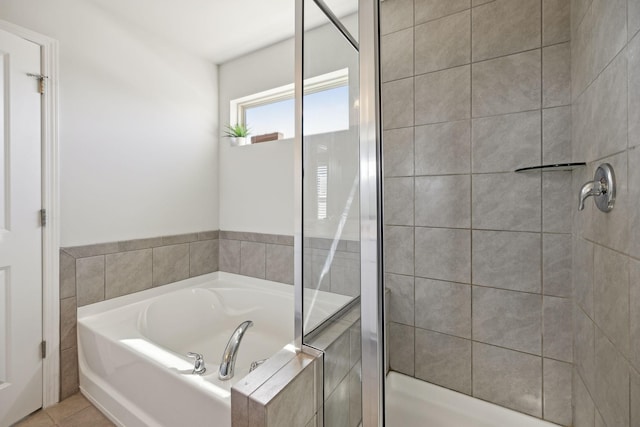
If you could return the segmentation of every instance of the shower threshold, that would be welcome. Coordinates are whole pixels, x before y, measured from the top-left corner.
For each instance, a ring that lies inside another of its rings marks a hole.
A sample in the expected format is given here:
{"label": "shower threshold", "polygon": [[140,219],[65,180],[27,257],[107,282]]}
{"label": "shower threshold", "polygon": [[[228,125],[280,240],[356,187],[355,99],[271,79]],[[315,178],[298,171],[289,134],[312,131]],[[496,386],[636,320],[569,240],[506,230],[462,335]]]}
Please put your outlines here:
{"label": "shower threshold", "polygon": [[387,377],[386,398],[386,426],[393,427],[502,427],[508,426],[529,427],[558,427],[558,425],[484,401],[395,372],[390,372]]}

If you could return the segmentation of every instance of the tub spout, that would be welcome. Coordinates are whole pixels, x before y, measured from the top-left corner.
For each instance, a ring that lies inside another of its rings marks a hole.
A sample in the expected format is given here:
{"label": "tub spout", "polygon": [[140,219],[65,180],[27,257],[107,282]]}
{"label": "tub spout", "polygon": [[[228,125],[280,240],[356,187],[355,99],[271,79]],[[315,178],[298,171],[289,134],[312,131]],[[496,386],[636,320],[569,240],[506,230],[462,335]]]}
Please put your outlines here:
{"label": "tub spout", "polygon": [[218,376],[220,380],[227,380],[232,378],[234,374],[234,370],[235,362],[241,341],[247,329],[253,325],[252,321],[248,320],[241,323],[232,334],[225,348],[219,370]]}

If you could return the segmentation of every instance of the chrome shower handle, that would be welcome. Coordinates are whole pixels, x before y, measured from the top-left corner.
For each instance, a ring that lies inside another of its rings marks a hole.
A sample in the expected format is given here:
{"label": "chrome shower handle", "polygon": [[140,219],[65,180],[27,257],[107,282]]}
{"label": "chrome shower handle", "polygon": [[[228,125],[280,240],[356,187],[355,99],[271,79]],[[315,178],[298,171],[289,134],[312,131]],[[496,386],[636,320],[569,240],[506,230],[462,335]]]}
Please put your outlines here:
{"label": "chrome shower handle", "polygon": [[594,179],[595,180],[585,183],[582,187],[580,192],[578,210],[583,210],[585,201],[588,197],[594,197],[596,205],[601,211],[608,212],[612,210],[614,205],[616,195],[615,180],[615,175],[612,167],[609,163],[604,163],[597,168]]}

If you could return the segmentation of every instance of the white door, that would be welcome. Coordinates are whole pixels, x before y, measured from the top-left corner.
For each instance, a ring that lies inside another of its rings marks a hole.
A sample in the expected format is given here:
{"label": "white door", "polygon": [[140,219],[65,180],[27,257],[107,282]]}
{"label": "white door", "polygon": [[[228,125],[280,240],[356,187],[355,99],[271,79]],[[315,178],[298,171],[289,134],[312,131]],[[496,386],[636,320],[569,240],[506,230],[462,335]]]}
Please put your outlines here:
{"label": "white door", "polygon": [[42,365],[40,344],[42,340],[42,235],[39,214],[41,206],[41,97],[39,90],[38,80],[26,74],[40,74],[40,46],[0,30],[0,427],[5,427],[36,410],[42,406]]}

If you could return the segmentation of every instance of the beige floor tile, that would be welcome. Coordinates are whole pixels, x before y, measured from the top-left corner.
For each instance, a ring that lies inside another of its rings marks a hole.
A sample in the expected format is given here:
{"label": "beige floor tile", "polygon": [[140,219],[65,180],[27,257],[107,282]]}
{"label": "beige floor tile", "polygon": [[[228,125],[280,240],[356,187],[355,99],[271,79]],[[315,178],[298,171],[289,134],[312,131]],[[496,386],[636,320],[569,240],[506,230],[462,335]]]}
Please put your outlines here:
{"label": "beige floor tile", "polygon": [[108,420],[108,419],[93,406],[89,406],[81,411],[64,419],[58,423],[60,427],[111,427],[115,425]]}
{"label": "beige floor tile", "polygon": [[22,421],[13,427],[49,427],[54,425],[54,422],[50,416],[46,412],[39,410]]}
{"label": "beige floor tile", "polygon": [[77,393],[57,404],[44,410],[55,422],[59,422],[72,415],[77,413],[91,405],[89,401],[79,393]]}

